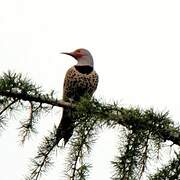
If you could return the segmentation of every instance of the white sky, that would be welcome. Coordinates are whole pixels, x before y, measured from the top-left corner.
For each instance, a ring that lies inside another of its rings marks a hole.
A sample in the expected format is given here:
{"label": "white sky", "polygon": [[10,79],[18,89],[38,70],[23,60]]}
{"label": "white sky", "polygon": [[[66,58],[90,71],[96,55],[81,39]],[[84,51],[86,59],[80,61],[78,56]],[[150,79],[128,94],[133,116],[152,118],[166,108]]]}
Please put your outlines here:
{"label": "white sky", "polygon": [[[9,69],[27,75],[38,84],[42,85],[44,89],[57,91],[57,97],[61,98],[64,75],[67,69],[75,63],[73,59],[64,55],[60,55],[59,52],[66,51],[70,51],[81,47],[89,49],[94,56],[95,68],[100,77],[100,81],[96,95],[97,98],[101,98],[108,102],[118,101],[121,105],[136,105],[144,108],[153,107],[159,111],[169,110],[172,119],[178,122],[180,118],[179,108],[180,106],[180,88],[179,81],[180,73],[179,69],[180,53],[180,2],[177,0],[172,1],[162,0],[153,0],[149,1],[143,0],[132,1],[128,0],[124,1],[116,0],[78,0],[74,1],[66,0],[33,0],[29,1],[25,0],[0,0],[0,73],[5,72]],[[17,130],[18,123],[11,121],[8,129],[1,134],[0,143],[1,148],[0,153],[0,158],[1,180],[20,180],[27,171],[29,158],[33,157],[36,150],[36,146],[40,140],[60,117],[60,112],[57,110],[48,116],[42,118],[39,127],[40,135],[35,136],[23,147],[19,146]],[[113,131],[107,131],[102,133],[99,140],[92,153],[92,159],[94,166],[90,180],[102,179],[109,180],[111,171],[109,161],[113,159],[113,155],[115,147],[116,136]],[[63,158],[66,151],[65,148],[57,157],[57,165],[48,172],[47,176],[43,176],[42,180],[46,180],[50,179],[56,180],[63,179],[62,174],[64,162]]]}

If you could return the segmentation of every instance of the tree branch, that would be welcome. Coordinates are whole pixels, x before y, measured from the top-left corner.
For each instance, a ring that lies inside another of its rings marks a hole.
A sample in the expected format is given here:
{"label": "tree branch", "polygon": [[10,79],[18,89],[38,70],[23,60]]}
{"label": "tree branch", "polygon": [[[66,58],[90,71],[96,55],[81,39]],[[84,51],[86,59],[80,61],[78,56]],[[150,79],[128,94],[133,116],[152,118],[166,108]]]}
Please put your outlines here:
{"label": "tree branch", "polygon": [[0,94],[0,96],[4,96],[14,98],[20,100],[28,101],[32,101],[40,103],[44,103],[50,105],[60,107],[72,107],[72,104],[64,101],[62,100],[48,98],[50,97],[45,95],[40,95],[36,96],[27,94],[25,93],[21,93],[14,91],[2,91],[1,89]]}
{"label": "tree branch", "polygon": [[[114,116],[113,117],[112,119],[114,119],[117,123],[127,127],[128,129],[130,125],[131,126],[134,126],[134,122],[137,126],[141,127],[145,126],[148,127],[149,125],[152,126],[148,121],[141,122],[135,121],[129,121],[129,116],[132,116],[132,120],[133,118],[137,119],[135,118],[137,117],[133,117],[131,113],[135,111],[137,111],[142,117],[141,112],[139,112],[135,109],[131,110],[133,109],[118,108],[118,111],[116,106],[114,109],[112,106],[108,107],[108,105],[97,104],[97,102],[95,102],[94,106],[101,106],[101,110],[104,109],[104,112],[100,111],[102,117],[103,113],[107,116],[108,112],[109,113]],[[49,95],[40,95],[34,96],[36,95],[30,95],[26,93],[20,93],[16,91],[6,91],[0,90],[0,96],[10,97],[13,98],[17,100],[32,101],[40,103],[44,103],[50,105],[60,107],[70,107],[74,108],[76,106],[71,104],[73,103],[66,102],[62,100],[54,99],[49,97]],[[180,146],[180,132],[178,128],[171,127],[167,128],[168,127],[164,128],[158,128],[158,130],[156,133],[160,135],[164,140],[169,140],[176,144]],[[167,115],[165,114],[161,116],[163,118]],[[153,112],[149,112],[153,114],[154,113],[154,117],[156,114]],[[158,114],[155,118],[159,119],[158,116],[159,116]],[[144,115],[146,112],[147,111],[144,111]],[[114,113],[111,112],[115,111],[114,112]]]}
{"label": "tree branch", "polygon": [[172,128],[165,129],[165,128],[160,130],[159,133],[163,138],[165,140],[169,140],[173,142],[175,144],[180,146],[180,131],[175,128],[171,127]]}

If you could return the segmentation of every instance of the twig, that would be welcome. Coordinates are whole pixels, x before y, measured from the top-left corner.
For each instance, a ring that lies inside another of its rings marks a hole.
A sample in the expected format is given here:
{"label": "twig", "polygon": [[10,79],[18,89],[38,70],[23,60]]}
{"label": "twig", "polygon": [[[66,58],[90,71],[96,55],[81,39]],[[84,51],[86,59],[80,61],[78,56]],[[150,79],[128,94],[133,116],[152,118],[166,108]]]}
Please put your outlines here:
{"label": "twig", "polygon": [[0,115],[4,113],[2,112],[4,112],[11,106],[19,100],[17,99],[16,99],[9,104],[1,111],[0,110]]}

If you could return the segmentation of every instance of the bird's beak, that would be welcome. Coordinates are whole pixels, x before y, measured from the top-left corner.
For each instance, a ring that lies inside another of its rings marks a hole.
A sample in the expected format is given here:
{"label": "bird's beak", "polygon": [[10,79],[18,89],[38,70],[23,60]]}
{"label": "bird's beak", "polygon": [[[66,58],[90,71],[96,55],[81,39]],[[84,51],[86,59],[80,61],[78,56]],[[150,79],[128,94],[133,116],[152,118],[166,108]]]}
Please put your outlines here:
{"label": "bird's beak", "polygon": [[72,52],[68,53],[70,52],[61,52],[61,54],[65,54],[71,56],[75,58],[75,54]]}

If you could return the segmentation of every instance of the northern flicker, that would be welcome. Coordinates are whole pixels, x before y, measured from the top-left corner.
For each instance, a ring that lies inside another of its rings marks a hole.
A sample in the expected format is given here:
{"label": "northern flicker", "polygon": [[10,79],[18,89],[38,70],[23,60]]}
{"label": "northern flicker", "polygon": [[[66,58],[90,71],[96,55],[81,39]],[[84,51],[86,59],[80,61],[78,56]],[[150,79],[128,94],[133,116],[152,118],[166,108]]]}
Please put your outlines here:
{"label": "northern flicker", "polygon": [[[80,98],[86,94],[90,96],[91,97],[95,91],[97,87],[98,83],[98,74],[95,72],[94,67],[93,58],[91,54],[88,50],[84,49],[78,49],[74,51],[69,53],[65,52],[61,53],[64,54],[69,55],[76,59],[77,60],[77,64],[73,66],[69,69],[68,70],[65,76],[64,82],[63,93],[63,100],[71,102],[72,101],[76,101],[76,102],[80,100]],[[58,128],[57,133],[57,137],[58,143],[63,137],[64,141],[64,146],[68,141],[71,136],[72,136],[74,127],[74,122],[72,118],[72,110],[69,108],[64,108],[63,111],[61,121]]]}

